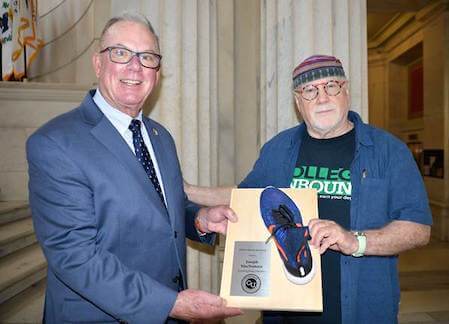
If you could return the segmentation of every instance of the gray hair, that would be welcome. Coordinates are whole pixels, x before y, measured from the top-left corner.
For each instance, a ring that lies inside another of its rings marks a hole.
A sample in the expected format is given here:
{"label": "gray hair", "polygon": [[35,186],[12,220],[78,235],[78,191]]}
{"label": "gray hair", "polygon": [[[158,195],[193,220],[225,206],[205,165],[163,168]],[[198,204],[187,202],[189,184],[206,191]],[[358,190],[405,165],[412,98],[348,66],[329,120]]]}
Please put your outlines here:
{"label": "gray hair", "polygon": [[152,25],[148,19],[143,15],[139,13],[133,12],[125,12],[117,16],[110,18],[105,25],[102,31],[100,38],[100,44],[103,44],[104,39],[105,35],[110,28],[115,24],[122,21],[133,22],[139,23],[145,25],[150,33],[155,36],[157,48],[159,49],[159,39]]}

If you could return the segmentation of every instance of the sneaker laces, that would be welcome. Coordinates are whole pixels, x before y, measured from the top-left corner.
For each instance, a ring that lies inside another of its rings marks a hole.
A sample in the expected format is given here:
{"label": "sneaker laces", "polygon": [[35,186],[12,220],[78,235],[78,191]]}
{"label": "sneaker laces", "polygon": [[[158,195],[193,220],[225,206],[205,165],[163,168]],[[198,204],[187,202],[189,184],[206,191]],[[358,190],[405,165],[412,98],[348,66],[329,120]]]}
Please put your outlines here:
{"label": "sneaker laces", "polygon": [[[274,209],[272,210],[272,214],[275,220],[276,224],[277,224],[272,232],[268,238],[266,239],[265,244],[267,244],[276,234],[279,230],[284,229],[291,228],[295,228],[299,227],[294,221],[293,216],[289,208],[283,204],[279,205],[278,209]],[[308,231],[308,226],[301,226],[303,229]],[[310,234],[308,234],[307,239],[310,239]]]}

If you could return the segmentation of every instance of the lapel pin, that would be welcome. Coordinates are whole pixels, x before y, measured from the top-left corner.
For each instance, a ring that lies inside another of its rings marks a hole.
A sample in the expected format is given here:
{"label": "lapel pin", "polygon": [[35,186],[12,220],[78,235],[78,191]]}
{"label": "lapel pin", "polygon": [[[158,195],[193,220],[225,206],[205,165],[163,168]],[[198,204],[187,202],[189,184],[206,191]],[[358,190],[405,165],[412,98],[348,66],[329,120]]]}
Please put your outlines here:
{"label": "lapel pin", "polygon": [[153,134],[157,136],[158,135],[158,131],[154,128],[152,128]]}

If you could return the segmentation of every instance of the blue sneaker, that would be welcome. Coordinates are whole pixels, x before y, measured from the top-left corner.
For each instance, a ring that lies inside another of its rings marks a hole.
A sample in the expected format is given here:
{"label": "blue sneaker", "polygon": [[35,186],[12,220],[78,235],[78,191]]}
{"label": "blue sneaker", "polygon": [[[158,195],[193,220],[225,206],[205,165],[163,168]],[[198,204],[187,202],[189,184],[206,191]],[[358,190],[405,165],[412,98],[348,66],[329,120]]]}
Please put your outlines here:
{"label": "blue sneaker", "polygon": [[315,268],[313,264],[312,257],[308,241],[310,238],[308,226],[303,226],[301,214],[298,208],[291,198],[282,191],[273,187],[267,187],[262,191],[260,199],[260,209],[263,220],[267,228],[271,235],[266,242],[273,238],[284,265],[284,272],[288,280],[296,284],[305,284],[311,281],[315,272]]}

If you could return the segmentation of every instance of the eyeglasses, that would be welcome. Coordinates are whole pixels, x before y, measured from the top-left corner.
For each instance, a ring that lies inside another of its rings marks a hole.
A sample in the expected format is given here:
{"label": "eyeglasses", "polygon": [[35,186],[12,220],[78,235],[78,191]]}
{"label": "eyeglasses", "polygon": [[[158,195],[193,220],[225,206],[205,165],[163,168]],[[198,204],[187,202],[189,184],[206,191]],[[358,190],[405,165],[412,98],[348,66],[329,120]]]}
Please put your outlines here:
{"label": "eyeglasses", "polygon": [[134,56],[138,56],[140,64],[144,67],[159,70],[162,56],[158,54],[151,52],[136,52],[129,49],[123,47],[119,47],[111,46],[112,47],[107,47],[98,53],[103,53],[109,50],[109,57],[112,62],[120,64],[126,64],[130,62]]}
{"label": "eyeglasses", "polygon": [[318,86],[323,86],[325,93],[329,96],[337,96],[341,91],[341,87],[347,82],[345,81],[338,81],[333,80],[329,81],[313,85],[308,85],[295,92],[300,94],[305,100],[309,101],[313,100],[317,97],[319,93],[319,89]]}

